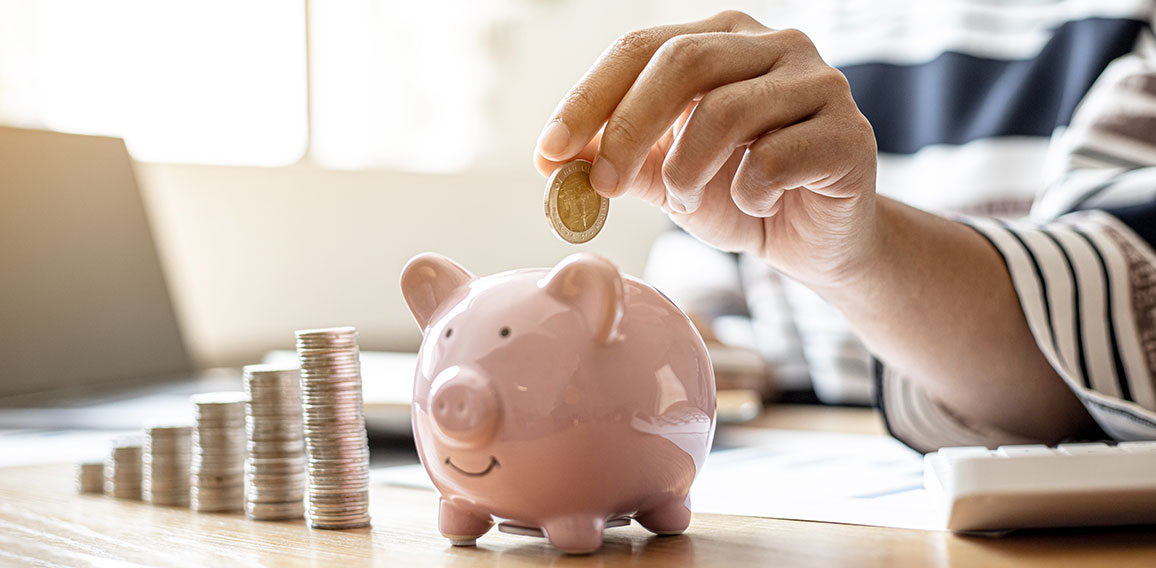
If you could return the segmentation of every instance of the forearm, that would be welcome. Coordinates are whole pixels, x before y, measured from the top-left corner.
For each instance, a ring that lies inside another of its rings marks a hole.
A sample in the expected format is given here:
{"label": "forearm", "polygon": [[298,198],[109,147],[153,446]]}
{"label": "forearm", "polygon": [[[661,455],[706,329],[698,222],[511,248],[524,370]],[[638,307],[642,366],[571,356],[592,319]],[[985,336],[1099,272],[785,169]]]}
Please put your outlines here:
{"label": "forearm", "polygon": [[1091,423],[1088,414],[1037,348],[1021,309],[1008,272],[997,251],[979,234],[962,224],[879,197],[876,207],[876,232],[868,259],[858,272],[836,286],[823,287],[816,290],[844,313],[868,348],[889,365],[922,384],[923,390],[965,421],[992,426],[1011,432],[1044,440],[1059,440],[1085,429]]}

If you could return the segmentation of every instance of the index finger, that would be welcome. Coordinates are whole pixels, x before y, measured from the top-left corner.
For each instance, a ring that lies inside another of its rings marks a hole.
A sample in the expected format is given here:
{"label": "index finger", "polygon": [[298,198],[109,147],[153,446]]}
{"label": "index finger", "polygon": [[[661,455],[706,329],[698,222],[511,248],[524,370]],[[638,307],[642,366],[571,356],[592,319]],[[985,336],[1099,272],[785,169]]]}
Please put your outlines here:
{"label": "index finger", "polygon": [[545,177],[550,177],[553,172],[558,168],[575,159],[583,159],[593,162],[597,153],[601,138],[601,130],[576,154],[565,160],[552,160],[543,156],[543,155],[535,151],[534,160],[534,165],[541,175]]}
{"label": "index finger", "polygon": [[740,12],[726,11],[701,21],[684,24],[654,27],[625,34],[613,43],[562,99],[545,126],[537,144],[537,154],[553,162],[567,161],[578,154],[594,137],[613,112],[657,50],[668,40],[678,35],[713,32],[744,31],[762,27],[752,18]]}

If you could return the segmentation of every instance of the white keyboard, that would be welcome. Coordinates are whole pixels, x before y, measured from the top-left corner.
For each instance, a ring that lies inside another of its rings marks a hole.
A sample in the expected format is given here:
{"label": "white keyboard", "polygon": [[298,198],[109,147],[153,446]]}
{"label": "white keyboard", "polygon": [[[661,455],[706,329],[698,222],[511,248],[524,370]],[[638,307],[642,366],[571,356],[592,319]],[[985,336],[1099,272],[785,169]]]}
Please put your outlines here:
{"label": "white keyboard", "polygon": [[1054,448],[1041,445],[1005,446],[992,450],[982,447],[945,448],[925,456],[924,481],[926,489],[943,509],[948,529],[956,531],[984,531],[1026,528],[1150,524],[1156,523],[1156,441],[1123,442],[1115,446],[1099,443],[1062,444]]}

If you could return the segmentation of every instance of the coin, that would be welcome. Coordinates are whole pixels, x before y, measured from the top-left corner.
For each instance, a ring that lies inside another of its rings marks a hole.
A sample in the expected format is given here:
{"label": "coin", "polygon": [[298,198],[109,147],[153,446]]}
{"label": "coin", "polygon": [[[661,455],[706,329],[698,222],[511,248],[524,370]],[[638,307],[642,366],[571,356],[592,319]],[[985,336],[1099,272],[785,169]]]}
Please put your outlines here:
{"label": "coin", "polygon": [[565,241],[574,244],[584,243],[592,239],[600,232],[608,215],[609,199],[597,193],[590,183],[589,176],[591,162],[584,160],[575,160],[557,168],[548,180],[545,196],[545,211],[549,226],[556,236]]}
{"label": "coin", "polygon": [[79,485],[79,489],[81,493],[94,493],[99,494],[104,492],[104,462],[97,461],[95,462],[85,462],[80,464],[78,479]]}
{"label": "coin", "polygon": [[245,512],[248,517],[255,520],[289,520],[303,517],[306,482],[306,457],[300,370],[295,366],[249,365],[244,368],[244,385],[248,395],[246,431],[248,436],[248,454],[245,471]]}
{"label": "coin", "polygon": [[301,407],[303,414],[301,423],[308,459],[306,464],[308,505],[306,512],[311,527],[326,529],[346,529],[368,526],[370,519],[368,508],[369,452],[364,420],[357,330],[351,327],[303,330],[297,332],[297,349],[300,363]]}
{"label": "coin", "polygon": [[264,503],[249,501],[246,502],[246,513],[251,519],[272,521],[277,520],[293,520],[301,518],[304,513],[304,504],[303,500],[296,500],[291,502],[277,503]]}
{"label": "coin", "polygon": [[247,445],[245,409],[250,397],[244,392],[201,393],[193,396],[195,423],[192,433],[191,480],[191,496],[190,503],[193,510],[201,512],[226,512],[243,510],[244,504],[244,482],[243,475]]}
{"label": "coin", "polygon": [[188,425],[167,423],[163,420],[150,422],[145,428],[146,435],[142,452],[142,496],[144,500],[157,505],[178,506],[188,506],[190,497],[190,476],[192,428]]}
{"label": "coin", "polygon": [[114,440],[112,450],[105,464],[105,481],[104,492],[118,498],[136,500],[142,500],[142,440],[136,437],[130,437]]}

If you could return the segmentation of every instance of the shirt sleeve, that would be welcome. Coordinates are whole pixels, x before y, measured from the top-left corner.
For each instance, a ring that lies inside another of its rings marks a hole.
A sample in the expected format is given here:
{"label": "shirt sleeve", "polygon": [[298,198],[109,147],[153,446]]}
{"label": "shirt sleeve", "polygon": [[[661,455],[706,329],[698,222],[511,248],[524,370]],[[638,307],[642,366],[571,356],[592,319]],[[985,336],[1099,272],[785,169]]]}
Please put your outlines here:
{"label": "shirt sleeve", "polygon": [[[1038,347],[1103,430],[1102,434],[1118,440],[1156,439],[1156,284],[1156,138],[1156,41],[1150,29],[1142,33],[1132,52],[1112,62],[1101,74],[1076,109],[1069,126],[1054,135],[1044,173],[1047,188],[1034,200],[1029,221],[1010,223],[991,220],[965,220],[1001,253]],[[926,451],[949,445],[1001,445],[1036,441],[965,421],[922,392],[915,381],[876,362],[875,368],[876,398],[891,433],[917,450]]]}
{"label": "shirt sleeve", "polygon": [[1113,61],[1098,78],[1076,109],[1069,126],[1053,137],[1044,173],[1047,188],[1033,203],[1031,217],[1038,222],[1049,221],[1070,211],[1089,209],[1108,209],[1156,200],[1156,39],[1150,29],[1142,33],[1134,52]]}
{"label": "shirt sleeve", "polygon": [[[1086,408],[1106,435],[1115,440],[1156,439],[1156,256],[1151,239],[1156,238],[1156,201],[1118,209],[1072,213],[1047,224],[1011,223],[992,220],[967,220],[968,224],[986,238],[1002,256],[1031,331],[1041,352]],[[964,421],[924,394],[910,378],[876,364],[878,402],[891,433],[915,449],[927,452],[943,446],[1016,444],[1037,441]]]}

